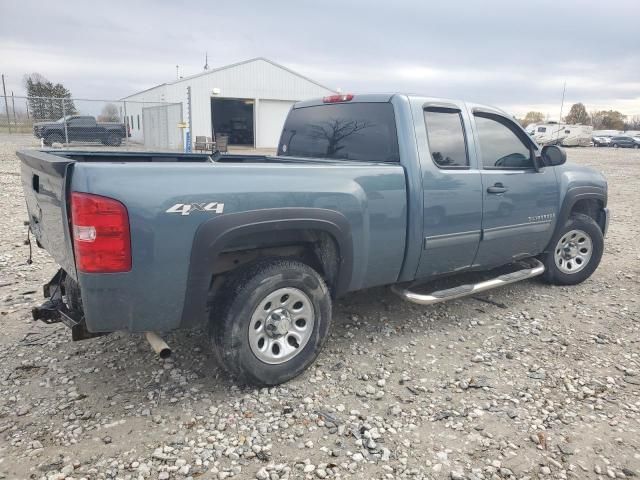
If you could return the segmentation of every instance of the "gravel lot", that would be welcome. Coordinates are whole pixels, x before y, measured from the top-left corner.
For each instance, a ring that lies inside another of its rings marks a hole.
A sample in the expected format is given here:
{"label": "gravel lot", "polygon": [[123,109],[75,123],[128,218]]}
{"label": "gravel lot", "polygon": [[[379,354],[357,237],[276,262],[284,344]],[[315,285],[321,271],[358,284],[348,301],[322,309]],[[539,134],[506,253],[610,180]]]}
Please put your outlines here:
{"label": "gravel lot", "polygon": [[141,336],[120,333],[72,344],[67,327],[32,322],[29,308],[41,300],[41,286],[57,269],[45,251],[34,249],[34,263],[27,266],[25,211],[15,150],[19,147],[6,136],[0,139],[0,328],[0,478],[122,478],[252,478],[273,480],[291,478],[449,478],[454,479],[627,478],[640,475],[640,151],[584,148],[568,150],[570,161],[599,168],[608,176],[613,217],[601,266],[590,280],[576,287],[552,287],[534,279],[478,296],[427,308],[402,302],[384,287],[350,295],[336,305],[331,337],[314,367],[295,380],[277,388],[257,390],[237,386],[218,369],[202,331],[182,332],[166,336],[175,353],[169,361],[157,358]]}

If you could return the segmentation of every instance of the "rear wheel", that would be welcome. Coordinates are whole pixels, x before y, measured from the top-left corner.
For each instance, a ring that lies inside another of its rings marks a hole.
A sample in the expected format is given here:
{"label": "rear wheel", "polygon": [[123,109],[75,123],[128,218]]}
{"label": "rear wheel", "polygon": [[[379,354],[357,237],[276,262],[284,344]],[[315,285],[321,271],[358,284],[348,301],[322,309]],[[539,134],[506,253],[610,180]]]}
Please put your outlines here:
{"label": "rear wheel", "polygon": [[44,141],[45,145],[51,146],[54,143],[63,143],[64,139],[62,135],[57,133],[53,133],[53,134],[48,135]]}
{"label": "rear wheel", "polygon": [[113,134],[114,133],[110,134],[106,137],[106,145],[113,146],[120,146],[123,139],[119,136],[121,135]]}
{"label": "rear wheel", "polygon": [[603,235],[599,226],[591,217],[581,214],[574,214],[567,221],[555,234],[550,244],[550,249],[545,255],[543,259],[545,266],[544,279],[550,283],[561,285],[571,285],[580,283],[589,278],[599,265],[603,253],[604,245]]}
{"label": "rear wheel", "polygon": [[290,380],[304,371],[317,357],[326,339],[331,321],[331,300],[328,288],[319,274],[309,266],[301,262],[283,259],[267,259],[235,271],[216,295],[210,319],[210,342],[223,367],[232,374],[249,383],[260,385],[274,385]]}
{"label": "rear wheel", "polygon": [[619,147],[617,143],[614,143],[612,144],[613,148],[618,148]]}

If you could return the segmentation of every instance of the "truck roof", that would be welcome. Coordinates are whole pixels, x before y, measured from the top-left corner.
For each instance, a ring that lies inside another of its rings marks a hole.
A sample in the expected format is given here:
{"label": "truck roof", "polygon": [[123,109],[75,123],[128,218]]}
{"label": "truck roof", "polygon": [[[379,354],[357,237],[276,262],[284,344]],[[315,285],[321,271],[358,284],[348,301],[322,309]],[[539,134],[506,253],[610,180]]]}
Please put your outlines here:
{"label": "truck roof", "polygon": [[[409,99],[420,98],[430,103],[443,104],[458,104],[462,102],[472,109],[477,109],[485,111],[492,111],[511,118],[513,116],[507,112],[494,106],[470,102],[465,102],[461,100],[437,97],[433,97],[426,95],[395,92],[396,93],[375,93],[353,94],[342,93],[338,95],[352,95],[352,99],[347,102],[353,103],[361,102],[374,103],[382,103],[389,102],[395,96],[403,96]],[[323,97],[296,102],[292,108],[300,108],[312,106],[318,106],[326,104]]]}

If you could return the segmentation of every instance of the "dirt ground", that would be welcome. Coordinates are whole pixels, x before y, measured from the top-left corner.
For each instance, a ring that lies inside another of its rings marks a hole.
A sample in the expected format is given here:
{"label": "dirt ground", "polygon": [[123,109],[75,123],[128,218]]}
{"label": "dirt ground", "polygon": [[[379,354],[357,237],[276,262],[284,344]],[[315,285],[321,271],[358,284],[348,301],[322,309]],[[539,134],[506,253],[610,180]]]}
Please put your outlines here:
{"label": "dirt ground", "polygon": [[17,142],[6,136],[0,139],[0,466],[0,478],[96,479],[253,478],[273,480],[291,478],[533,479],[542,478],[630,478],[640,476],[640,151],[586,148],[568,150],[569,161],[591,166],[604,172],[609,182],[609,204],[613,213],[602,264],[588,281],[575,287],[552,287],[534,279],[477,296],[429,307],[406,304],[384,287],[346,296],[336,304],[331,337],[315,365],[302,376],[277,388],[259,390],[236,386],[217,366],[202,331],[196,330],[166,336],[175,353],[169,361],[157,358],[141,336],[119,333],[72,344],[69,331],[61,324],[48,326],[31,320],[30,307],[41,302],[41,286],[57,269],[45,251],[34,249],[33,264],[27,265],[25,207],[20,184]]}

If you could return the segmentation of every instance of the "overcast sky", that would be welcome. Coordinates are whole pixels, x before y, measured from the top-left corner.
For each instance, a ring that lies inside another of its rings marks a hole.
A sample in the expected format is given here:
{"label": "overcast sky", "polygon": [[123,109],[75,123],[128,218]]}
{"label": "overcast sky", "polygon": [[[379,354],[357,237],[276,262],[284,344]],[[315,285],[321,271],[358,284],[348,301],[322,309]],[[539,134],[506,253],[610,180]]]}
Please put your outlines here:
{"label": "overcast sky", "polygon": [[579,0],[547,0],[389,1],[245,1],[193,0],[181,5],[181,1],[60,1],[0,0],[0,71],[7,76],[7,89],[23,95],[22,76],[34,71],[68,87],[76,97],[115,99],[175,78],[178,63],[184,76],[203,70],[205,50],[209,52],[209,66],[217,67],[259,56],[267,57],[323,84],[349,92],[402,91],[457,98],[496,105],[518,115],[534,109],[558,118],[563,82],[567,82],[566,104],[582,101],[588,110],[615,108],[628,115],[640,115],[640,0],[583,1]]}

